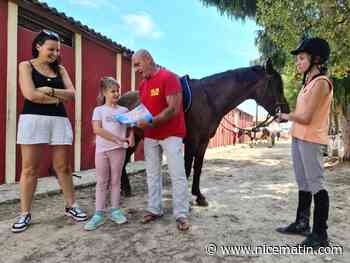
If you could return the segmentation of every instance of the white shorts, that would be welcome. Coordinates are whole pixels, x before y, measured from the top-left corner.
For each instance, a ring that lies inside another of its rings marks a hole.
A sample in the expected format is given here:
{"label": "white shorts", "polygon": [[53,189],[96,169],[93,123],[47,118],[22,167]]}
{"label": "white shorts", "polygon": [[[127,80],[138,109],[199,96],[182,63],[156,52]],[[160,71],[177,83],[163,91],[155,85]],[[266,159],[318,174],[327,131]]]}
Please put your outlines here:
{"label": "white shorts", "polygon": [[73,138],[73,134],[71,125],[69,119],[66,117],[51,116],[30,114],[21,114],[18,123],[17,144],[38,144],[61,145],[72,145]]}

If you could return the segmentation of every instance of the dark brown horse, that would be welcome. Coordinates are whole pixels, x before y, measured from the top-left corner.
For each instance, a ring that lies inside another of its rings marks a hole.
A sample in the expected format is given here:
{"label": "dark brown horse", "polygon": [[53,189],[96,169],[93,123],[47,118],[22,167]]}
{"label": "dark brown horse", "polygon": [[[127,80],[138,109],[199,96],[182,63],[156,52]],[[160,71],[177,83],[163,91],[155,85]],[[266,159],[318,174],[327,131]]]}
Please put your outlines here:
{"label": "dark brown horse", "polygon": [[[189,82],[192,92],[192,104],[189,110],[185,115],[187,131],[186,139],[184,139],[185,147],[185,168],[187,177],[191,175],[192,164],[194,171],[192,189],[192,194],[198,198],[196,200],[198,205],[205,206],[208,204],[200,189],[200,178],[204,155],[206,151],[209,141],[214,135],[222,119],[227,113],[235,108],[244,101],[250,99],[254,99],[257,103],[261,105],[273,116],[278,106],[282,112],[289,113],[289,108],[283,93],[283,85],[280,74],[273,69],[272,63],[268,60],[265,66],[255,66],[228,71],[200,79],[190,79]],[[123,96],[118,103],[131,109],[138,103],[138,92],[132,92]],[[130,187],[128,178],[124,168],[122,179],[122,188],[128,195],[130,192]],[[131,155],[136,148],[128,149],[127,160],[128,162]],[[143,132],[137,131],[137,140],[140,140]]]}

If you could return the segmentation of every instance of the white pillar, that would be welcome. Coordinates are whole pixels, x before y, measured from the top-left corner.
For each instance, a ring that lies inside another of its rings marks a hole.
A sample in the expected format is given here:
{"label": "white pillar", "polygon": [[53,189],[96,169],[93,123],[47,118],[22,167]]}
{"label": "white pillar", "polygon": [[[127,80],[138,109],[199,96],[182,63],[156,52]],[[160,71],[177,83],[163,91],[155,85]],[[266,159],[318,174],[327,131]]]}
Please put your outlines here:
{"label": "white pillar", "polygon": [[135,69],[133,63],[131,63],[131,90],[134,91],[136,90],[136,82],[135,77],[136,79],[136,74]]}
{"label": "white pillar", "polygon": [[116,78],[117,80],[121,87],[122,83],[122,55],[121,53],[117,53],[116,58]]}
{"label": "white pillar", "polygon": [[5,183],[14,183],[16,175],[16,129],[17,125],[16,121],[17,99],[17,35],[18,13],[18,7],[16,3],[9,1],[8,4],[8,32],[7,45],[8,49],[7,58],[7,100],[6,123],[6,146]]}
{"label": "white pillar", "polygon": [[75,47],[75,90],[76,88],[75,97],[75,134],[74,155],[74,163],[75,171],[80,171],[81,163],[81,134],[82,112],[82,39],[80,34],[75,33],[75,43],[74,41]]}

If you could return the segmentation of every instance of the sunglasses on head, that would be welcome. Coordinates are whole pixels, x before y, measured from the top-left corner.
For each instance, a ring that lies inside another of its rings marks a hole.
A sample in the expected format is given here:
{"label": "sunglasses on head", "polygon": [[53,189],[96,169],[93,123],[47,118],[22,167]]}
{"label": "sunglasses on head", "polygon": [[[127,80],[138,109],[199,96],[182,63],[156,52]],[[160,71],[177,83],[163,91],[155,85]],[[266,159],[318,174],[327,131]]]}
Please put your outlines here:
{"label": "sunglasses on head", "polygon": [[59,35],[55,32],[44,29],[39,33],[42,33],[50,37],[54,37],[58,39],[60,39]]}

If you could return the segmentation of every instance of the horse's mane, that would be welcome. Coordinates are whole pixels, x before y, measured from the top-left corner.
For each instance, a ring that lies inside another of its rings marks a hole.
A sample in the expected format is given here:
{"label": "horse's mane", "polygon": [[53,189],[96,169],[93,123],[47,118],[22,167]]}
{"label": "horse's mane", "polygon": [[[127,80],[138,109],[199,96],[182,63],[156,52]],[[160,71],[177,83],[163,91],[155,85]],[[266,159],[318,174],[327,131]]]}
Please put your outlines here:
{"label": "horse's mane", "polygon": [[229,79],[234,79],[239,82],[247,82],[247,81],[251,82],[255,82],[259,80],[264,72],[265,72],[263,67],[258,65],[255,65],[255,66],[240,68],[219,73],[218,73],[199,79],[201,83],[205,83],[210,84],[210,83]]}

